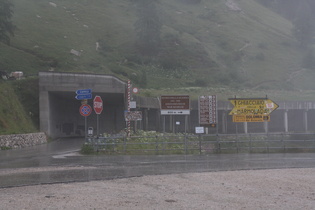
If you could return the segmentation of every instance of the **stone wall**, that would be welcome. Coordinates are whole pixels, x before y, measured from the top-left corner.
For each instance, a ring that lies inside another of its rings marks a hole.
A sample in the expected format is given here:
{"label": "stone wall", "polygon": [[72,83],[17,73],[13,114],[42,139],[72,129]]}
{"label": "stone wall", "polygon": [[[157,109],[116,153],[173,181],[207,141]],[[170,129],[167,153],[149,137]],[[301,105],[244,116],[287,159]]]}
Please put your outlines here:
{"label": "stone wall", "polygon": [[29,134],[22,134],[4,135],[0,136],[0,147],[8,149],[9,148],[14,149],[27,147],[41,144],[46,143],[47,143],[47,138],[45,134],[46,133],[31,133]]}

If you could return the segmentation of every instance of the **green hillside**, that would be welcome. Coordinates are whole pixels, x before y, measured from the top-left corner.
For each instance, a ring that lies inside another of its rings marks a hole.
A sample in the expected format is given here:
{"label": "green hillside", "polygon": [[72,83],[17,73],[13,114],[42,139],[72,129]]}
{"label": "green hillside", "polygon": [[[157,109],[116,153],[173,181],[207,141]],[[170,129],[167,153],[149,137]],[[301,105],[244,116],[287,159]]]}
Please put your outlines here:
{"label": "green hillside", "polygon": [[[221,101],[233,96],[252,97],[263,97],[268,94],[275,100],[313,100],[315,87],[314,83],[315,75],[314,69],[305,69],[303,63],[306,53],[302,51],[292,33],[293,26],[291,22],[253,0],[231,0],[227,1],[213,0],[156,0],[156,10],[161,24],[159,53],[153,57],[141,55],[135,44],[137,39],[135,24],[139,18],[137,11],[137,0],[10,0],[14,5],[13,23],[18,27],[10,45],[0,44],[0,70],[8,72],[21,71],[28,77],[36,75],[40,71],[81,72],[112,74],[122,79],[131,79],[133,84],[141,88],[141,95],[154,96],[161,94],[179,93],[190,94],[195,97],[201,94],[218,94]],[[0,133],[32,132],[38,125],[38,99],[36,77],[22,81],[1,81],[0,87],[5,94],[0,95],[5,103],[0,106]]]}
{"label": "green hillside", "polygon": [[[39,71],[43,71],[51,69],[55,71],[74,71],[113,74],[122,78],[131,78],[133,82],[149,88],[222,85],[236,87],[254,87],[290,89],[313,89],[311,81],[315,76],[313,72],[307,69],[295,75],[301,68],[302,53],[297,46],[296,39],[291,35],[292,23],[252,0],[242,1],[234,1],[237,7],[235,11],[226,5],[226,1],[212,0],[190,4],[183,0],[160,0],[157,4],[158,13],[162,23],[161,34],[161,50],[159,55],[147,62],[146,58],[138,54],[134,44],[136,37],[134,25],[137,19],[135,1],[127,0],[95,0],[91,1],[59,0],[52,1],[58,6],[51,5],[49,0],[11,0],[14,4],[14,22],[18,29],[11,41],[11,46],[1,45],[0,49],[2,56],[0,60],[0,66],[7,71],[22,71],[28,74],[35,74]],[[72,49],[80,53],[80,57],[70,53]],[[96,51],[96,41],[101,47]],[[310,82],[300,81],[305,77]]]}
{"label": "green hillside", "polygon": [[[35,124],[37,124],[36,120],[35,118],[39,116],[34,116],[38,111],[38,106],[35,105],[33,108],[30,108],[28,112],[26,111],[27,103],[23,104],[21,102],[25,102],[26,98],[20,97],[16,94],[16,90],[21,89],[22,86],[25,87],[24,85],[17,81],[18,82],[10,83],[11,84],[0,82],[0,93],[1,91],[0,98],[1,101],[0,106],[0,134],[7,134],[26,133],[35,132],[36,130]],[[25,89],[20,91],[21,92],[26,93],[25,97],[29,97],[29,93]],[[35,119],[33,122],[32,119]]]}

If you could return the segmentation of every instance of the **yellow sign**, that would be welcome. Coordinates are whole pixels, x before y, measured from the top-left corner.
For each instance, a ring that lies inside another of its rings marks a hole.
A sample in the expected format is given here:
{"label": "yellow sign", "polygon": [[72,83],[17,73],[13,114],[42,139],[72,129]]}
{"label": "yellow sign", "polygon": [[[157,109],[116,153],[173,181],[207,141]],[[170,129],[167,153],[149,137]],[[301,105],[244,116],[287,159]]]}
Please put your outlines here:
{"label": "yellow sign", "polygon": [[233,115],[233,122],[269,122],[270,120],[270,116],[262,115]]}
{"label": "yellow sign", "polygon": [[263,98],[265,99],[229,99],[229,101],[235,106],[229,114],[230,115],[255,115],[260,116],[258,115],[266,116],[270,115],[272,111],[276,110],[279,106],[276,103],[269,99]]}

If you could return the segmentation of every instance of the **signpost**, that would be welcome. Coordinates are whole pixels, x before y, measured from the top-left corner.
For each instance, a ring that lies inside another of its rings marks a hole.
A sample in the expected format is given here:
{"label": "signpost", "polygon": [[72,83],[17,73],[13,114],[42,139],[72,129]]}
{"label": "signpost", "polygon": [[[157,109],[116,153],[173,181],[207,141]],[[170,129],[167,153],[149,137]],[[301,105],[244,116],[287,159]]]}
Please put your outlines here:
{"label": "signpost", "polygon": [[[161,115],[167,115],[171,115],[170,119],[172,120],[172,115],[186,115],[185,118],[185,133],[188,119],[188,115],[190,115],[190,100],[189,95],[165,95],[160,97],[160,103],[161,111]],[[164,116],[163,131],[165,131],[165,116]],[[174,129],[174,128],[175,127],[171,128]]]}
{"label": "signpost", "polygon": [[133,93],[135,94],[139,93],[139,89],[136,87],[135,86],[132,90]]}
{"label": "signpost", "polygon": [[90,89],[80,89],[76,91],[77,96],[78,95],[82,95],[91,94],[92,92],[92,90]]}
{"label": "signpost", "polygon": [[92,110],[92,108],[87,104],[83,104],[82,106],[81,104],[79,111],[82,116],[85,117],[85,140],[87,137],[87,117],[91,114]]}
{"label": "signpost", "polygon": [[91,99],[92,98],[92,94],[88,94],[84,95],[76,95],[75,99],[76,98],[78,100]]}
{"label": "signpost", "polygon": [[103,102],[100,96],[95,96],[94,100],[93,101],[93,106],[94,110],[97,115],[101,114],[101,113],[103,110]]}
{"label": "signpost", "polygon": [[90,89],[80,89],[76,91],[76,94],[78,94],[74,97],[78,100],[91,99],[92,99],[92,90]]}
{"label": "signpost", "polygon": [[99,135],[99,116],[103,110],[103,101],[101,97],[99,96],[95,96],[94,100],[93,101],[93,106],[94,110],[97,115],[97,138]]}
{"label": "signpost", "polygon": [[265,98],[243,98],[235,99],[237,98],[232,98],[228,100],[235,106],[232,110],[229,114],[229,115],[233,115],[233,122],[266,122],[270,121],[270,114],[280,106],[276,104],[276,103],[269,99]]}
{"label": "signpost", "polygon": [[260,115],[233,115],[233,122],[269,122],[270,120],[270,116]]}
{"label": "signpost", "polygon": [[198,134],[203,134],[204,132],[204,127],[195,127],[195,133]]}
{"label": "signpost", "polygon": [[131,112],[126,111],[125,114],[125,121],[137,121],[142,120],[142,112],[140,111],[129,111]]}
{"label": "signpost", "polygon": [[164,95],[166,96],[161,96],[161,115],[189,115],[190,113],[190,104],[189,95]]}
{"label": "signpost", "polygon": [[92,111],[91,105],[90,107],[88,104],[83,104],[82,106],[81,104],[79,111],[82,116],[86,117],[90,115]]}
{"label": "signpost", "polygon": [[229,101],[235,106],[229,114],[232,115],[269,115],[275,110],[279,107],[276,103],[269,99],[263,98],[258,98],[254,99],[229,99]]}
{"label": "signpost", "polygon": [[136,101],[130,101],[129,105],[130,103],[130,109],[136,109],[137,108],[136,103]]}
{"label": "signpost", "polygon": [[92,90],[90,89],[79,89],[75,91],[76,95],[75,97],[77,100],[81,100],[81,104],[82,104],[80,107],[79,112],[84,118],[85,116],[85,140],[87,137],[87,117],[91,114],[92,110],[91,105],[90,107],[87,103],[87,99],[92,99]]}
{"label": "signpost", "polygon": [[[131,103],[131,82],[132,81],[128,80],[127,85],[127,112],[130,112],[131,110],[130,101]],[[131,133],[131,122],[128,120],[126,121],[127,125],[127,136],[130,137]]]}
{"label": "signpost", "polygon": [[200,96],[199,99],[199,124],[202,125],[214,127],[216,127],[217,121],[217,103],[216,96],[214,95],[212,96]]}

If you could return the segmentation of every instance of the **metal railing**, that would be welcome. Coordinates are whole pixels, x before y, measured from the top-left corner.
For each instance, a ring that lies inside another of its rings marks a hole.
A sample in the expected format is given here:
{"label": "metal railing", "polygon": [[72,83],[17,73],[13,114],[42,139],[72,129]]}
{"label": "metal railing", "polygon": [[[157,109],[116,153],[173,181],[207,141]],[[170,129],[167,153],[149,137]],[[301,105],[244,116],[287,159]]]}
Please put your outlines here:
{"label": "metal railing", "polygon": [[188,134],[166,135],[144,136],[136,136],[128,137],[124,136],[106,137],[101,137],[97,138],[93,137],[87,139],[86,144],[92,146],[95,151],[102,151],[108,154],[207,154],[230,153],[264,153],[299,152],[315,152],[315,134],[303,133],[298,134],[278,133],[276,134],[224,134],[194,135]]}

